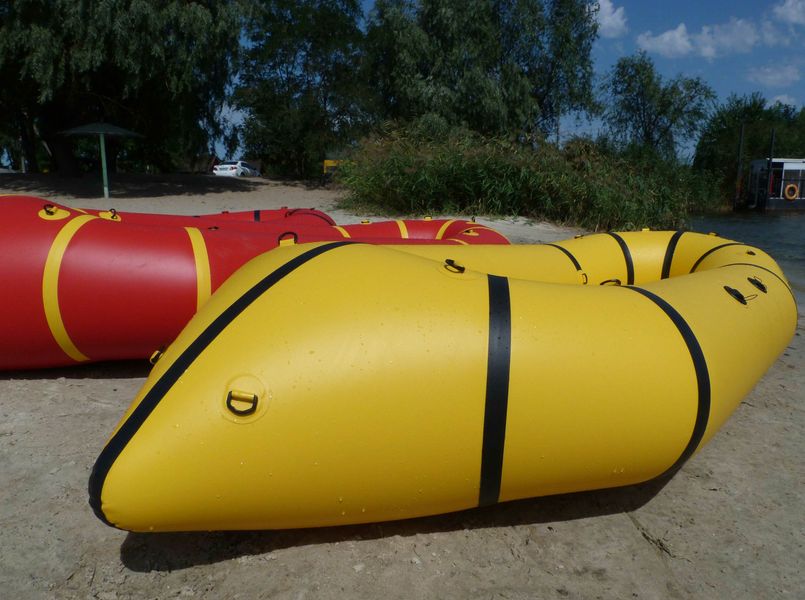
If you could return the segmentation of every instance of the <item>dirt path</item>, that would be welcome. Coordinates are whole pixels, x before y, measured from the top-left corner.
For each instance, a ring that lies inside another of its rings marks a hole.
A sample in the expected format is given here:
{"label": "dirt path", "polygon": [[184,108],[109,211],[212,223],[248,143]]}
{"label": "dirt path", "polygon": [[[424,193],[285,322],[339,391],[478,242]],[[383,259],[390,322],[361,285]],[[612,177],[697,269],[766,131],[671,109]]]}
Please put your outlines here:
{"label": "dirt path", "polygon": [[[207,598],[621,598],[799,598],[805,589],[803,538],[805,533],[805,352],[802,320],[792,344],[713,440],[667,483],[514,502],[480,510],[401,522],[330,529],[271,532],[134,535],[102,525],[87,505],[86,483],[97,453],[147,375],[147,365],[139,363],[96,365],[51,371],[0,373],[0,598]],[[49,180],[2,175],[0,194],[22,192],[85,207],[187,214],[284,206],[322,208],[344,224],[358,218],[334,209],[337,193],[258,180],[206,181],[178,178],[161,183],[136,180],[114,182],[112,202],[93,198],[92,182],[75,182],[74,187]],[[492,224],[518,242],[552,241],[573,235],[571,230],[519,221],[496,221]]]}

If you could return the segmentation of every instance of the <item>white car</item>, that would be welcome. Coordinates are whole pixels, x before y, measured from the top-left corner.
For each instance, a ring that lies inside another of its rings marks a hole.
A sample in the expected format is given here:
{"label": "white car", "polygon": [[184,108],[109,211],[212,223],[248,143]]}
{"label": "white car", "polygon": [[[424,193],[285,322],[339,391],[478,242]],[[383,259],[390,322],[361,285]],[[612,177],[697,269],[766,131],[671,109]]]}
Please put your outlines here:
{"label": "white car", "polygon": [[237,176],[235,177],[246,176],[259,177],[260,173],[255,167],[244,161],[225,161],[213,167],[213,174],[219,176]]}

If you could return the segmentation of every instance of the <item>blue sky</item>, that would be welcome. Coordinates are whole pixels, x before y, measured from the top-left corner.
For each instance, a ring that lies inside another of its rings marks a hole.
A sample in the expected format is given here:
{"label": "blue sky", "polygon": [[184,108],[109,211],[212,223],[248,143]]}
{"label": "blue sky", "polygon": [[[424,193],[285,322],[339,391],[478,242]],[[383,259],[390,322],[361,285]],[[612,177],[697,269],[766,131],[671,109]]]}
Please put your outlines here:
{"label": "blue sky", "polygon": [[599,37],[595,49],[596,72],[604,73],[622,56],[629,55],[641,49],[647,52],[664,78],[679,74],[702,77],[716,92],[722,102],[732,93],[742,95],[758,90],[770,101],[780,101],[800,108],[805,100],[805,0],[673,0],[666,2],[631,0],[599,0]]}

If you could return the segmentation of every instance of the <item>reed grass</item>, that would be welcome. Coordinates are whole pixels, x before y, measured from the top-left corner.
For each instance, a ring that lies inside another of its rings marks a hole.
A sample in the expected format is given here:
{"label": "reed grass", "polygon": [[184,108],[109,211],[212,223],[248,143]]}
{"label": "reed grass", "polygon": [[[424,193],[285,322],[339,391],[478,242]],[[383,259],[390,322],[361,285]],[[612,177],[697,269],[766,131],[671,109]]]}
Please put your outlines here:
{"label": "reed grass", "polygon": [[363,140],[351,154],[337,178],[349,191],[343,203],[353,208],[364,207],[390,214],[420,215],[446,213],[461,214],[516,215],[583,227],[590,230],[657,228],[674,228],[682,226],[691,210],[701,208],[717,198],[716,186],[686,165],[665,162],[649,154],[625,157],[585,139],[573,139],[561,149],[552,144],[525,145],[515,140],[482,137],[466,130],[452,130],[439,135],[409,127],[388,130]]}

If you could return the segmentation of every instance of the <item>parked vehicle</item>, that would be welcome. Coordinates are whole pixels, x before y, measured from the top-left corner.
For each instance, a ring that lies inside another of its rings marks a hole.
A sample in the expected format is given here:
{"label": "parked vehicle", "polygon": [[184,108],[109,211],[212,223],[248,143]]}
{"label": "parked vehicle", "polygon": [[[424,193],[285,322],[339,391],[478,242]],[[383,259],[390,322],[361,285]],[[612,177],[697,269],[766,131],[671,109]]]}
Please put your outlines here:
{"label": "parked vehicle", "polygon": [[244,161],[225,161],[213,167],[213,174],[219,176],[249,176],[256,177],[260,176],[259,170],[255,167]]}

